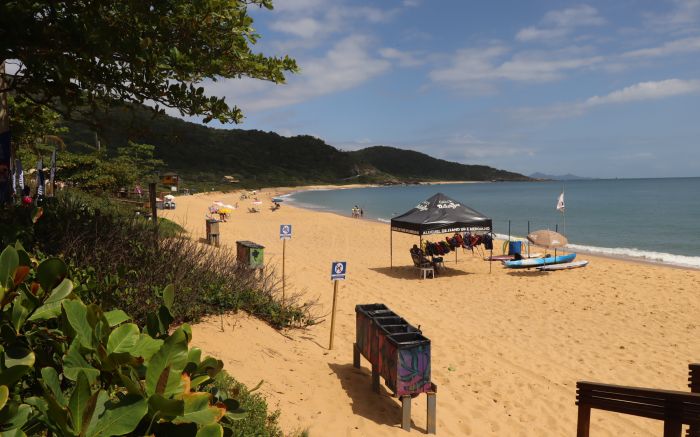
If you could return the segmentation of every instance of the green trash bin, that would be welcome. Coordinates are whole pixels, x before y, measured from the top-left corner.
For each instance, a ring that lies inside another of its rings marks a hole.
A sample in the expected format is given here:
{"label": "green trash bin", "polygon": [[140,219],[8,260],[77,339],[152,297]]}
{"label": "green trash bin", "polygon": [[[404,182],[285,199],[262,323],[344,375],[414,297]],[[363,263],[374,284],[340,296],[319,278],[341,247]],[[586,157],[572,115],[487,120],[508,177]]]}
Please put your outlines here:
{"label": "green trash bin", "polygon": [[242,264],[247,267],[253,269],[262,269],[264,266],[264,246],[258,244],[250,241],[237,241],[237,262]]}

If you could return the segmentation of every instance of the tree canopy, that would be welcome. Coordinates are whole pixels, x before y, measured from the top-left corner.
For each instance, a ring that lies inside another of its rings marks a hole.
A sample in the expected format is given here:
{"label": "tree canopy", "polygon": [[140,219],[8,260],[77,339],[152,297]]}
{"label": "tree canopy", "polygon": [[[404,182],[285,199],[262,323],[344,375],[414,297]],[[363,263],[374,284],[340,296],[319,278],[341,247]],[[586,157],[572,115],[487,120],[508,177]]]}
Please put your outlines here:
{"label": "tree canopy", "polygon": [[271,0],[61,0],[46,1],[26,0],[6,0],[0,3],[0,62],[15,63],[15,68],[7,68],[9,74],[1,93],[8,91],[54,109],[69,118],[80,118],[80,108],[91,111],[104,104],[136,102],[178,109],[182,115],[200,115],[207,122],[215,118],[221,122],[239,122],[242,118],[241,109],[226,103],[224,98],[206,95],[200,83],[207,79],[236,78],[247,77],[281,83],[285,81],[285,73],[297,71],[296,62],[288,57],[270,57],[251,51],[258,37],[252,26],[254,20],[247,14],[250,7],[272,8]]}

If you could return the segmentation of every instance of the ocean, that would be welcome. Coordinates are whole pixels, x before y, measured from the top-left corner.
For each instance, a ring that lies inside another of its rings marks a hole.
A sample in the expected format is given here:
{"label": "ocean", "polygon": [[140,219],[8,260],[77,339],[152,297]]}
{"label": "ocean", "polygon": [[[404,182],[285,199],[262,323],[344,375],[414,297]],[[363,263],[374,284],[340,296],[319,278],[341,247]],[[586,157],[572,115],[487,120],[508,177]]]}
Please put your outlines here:
{"label": "ocean", "polygon": [[[495,233],[501,236],[511,235],[515,237],[525,237],[529,230],[557,229],[569,238],[569,249],[595,254],[626,257],[686,267],[700,268],[700,178],[665,178],[661,179],[620,179],[537,182],[468,183],[435,185],[419,185],[302,191],[287,196],[287,200],[301,207],[334,212],[350,216],[352,207],[357,204],[364,210],[364,218],[388,223],[391,217],[405,212],[437,192],[441,192],[492,218]],[[556,210],[557,199],[563,188],[565,195],[566,212],[562,214]]]}

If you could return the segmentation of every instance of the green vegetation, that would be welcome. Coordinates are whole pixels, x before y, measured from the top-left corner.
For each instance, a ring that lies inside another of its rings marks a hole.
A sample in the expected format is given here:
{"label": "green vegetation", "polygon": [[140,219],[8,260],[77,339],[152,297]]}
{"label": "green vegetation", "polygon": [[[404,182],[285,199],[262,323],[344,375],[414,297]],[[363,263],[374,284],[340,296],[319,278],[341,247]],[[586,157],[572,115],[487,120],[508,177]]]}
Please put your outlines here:
{"label": "green vegetation", "polygon": [[[216,119],[222,122],[240,121],[242,114],[238,107],[230,107],[221,97],[207,96],[198,84],[207,79],[236,78],[247,77],[281,83],[285,73],[296,71],[296,62],[289,58],[268,57],[252,51],[251,47],[259,38],[252,26],[253,20],[248,14],[248,8],[259,7],[272,8],[272,0],[240,0],[107,2],[92,0],[65,0],[43,1],[14,0],[0,2],[0,92],[9,91],[56,110],[66,117],[81,119],[92,114],[98,106],[130,102],[141,103],[148,100],[162,107],[174,108],[184,115],[202,115],[205,121]],[[14,60],[21,68],[5,77],[5,60]],[[4,99],[0,99],[0,125],[5,114]]]}
{"label": "green vegetation", "polygon": [[178,297],[172,284],[159,291],[161,303],[157,311],[150,314],[145,328],[139,329],[128,314],[118,309],[106,311],[98,304],[85,304],[80,296],[88,292],[84,283],[70,280],[69,267],[58,258],[37,259],[18,245],[6,247],[0,255],[0,338],[0,430],[5,435],[22,436],[27,435],[98,436],[127,435],[170,435],[223,436],[225,430],[228,435],[279,435],[275,415],[267,416],[265,403],[245,392],[244,401],[255,409],[249,417],[241,402],[241,390],[231,378],[219,376],[224,363],[212,357],[202,357],[202,350],[188,346],[193,334],[190,325],[184,324],[170,332],[170,324],[174,321],[173,306]]}
{"label": "green vegetation", "polygon": [[444,180],[529,180],[527,176],[482,165],[467,165],[434,158],[419,152],[383,146],[376,146],[349,153],[360,164],[372,166],[385,173],[390,174],[402,180],[433,180],[437,181]]}
{"label": "green vegetation", "polygon": [[300,304],[298,296],[287,295],[284,307],[280,302],[281,286],[273,269],[266,269],[262,275],[253,275],[250,270],[240,265],[232,252],[215,249],[185,237],[178,237],[176,225],[168,225],[169,232],[155,236],[152,223],[134,215],[129,207],[70,190],[53,199],[46,199],[41,219],[32,224],[33,211],[29,208],[16,207],[0,209],[0,242],[7,245],[19,240],[28,249],[63,258],[71,266],[89,266],[88,269],[77,268],[71,272],[86,286],[81,297],[88,303],[98,303],[106,310],[119,308],[128,312],[138,324],[146,323],[150,314],[157,312],[159,304],[158,290],[170,283],[177,284],[180,299],[173,305],[173,315],[176,322],[195,321],[206,315],[232,311],[244,310],[279,328],[291,326],[304,326],[314,323],[313,303]]}
{"label": "green vegetation", "polygon": [[[130,142],[155,145],[154,155],[166,163],[168,169],[178,171],[187,185],[201,187],[235,187],[221,183],[224,175],[229,175],[242,181],[241,185],[251,187],[358,182],[363,183],[395,183],[425,180],[529,180],[526,176],[485,166],[467,165],[436,159],[422,153],[386,147],[373,147],[356,152],[342,152],[319,139],[308,136],[284,137],[272,132],[234,129],[214,129],[172,117],[155,114],[145,107],[133,105],[96,114],[100,136],[107,144],[118,146]],[[94,132],[82,125],[68,122],[69,132],[62,135],[71,148],[94,142]]]}

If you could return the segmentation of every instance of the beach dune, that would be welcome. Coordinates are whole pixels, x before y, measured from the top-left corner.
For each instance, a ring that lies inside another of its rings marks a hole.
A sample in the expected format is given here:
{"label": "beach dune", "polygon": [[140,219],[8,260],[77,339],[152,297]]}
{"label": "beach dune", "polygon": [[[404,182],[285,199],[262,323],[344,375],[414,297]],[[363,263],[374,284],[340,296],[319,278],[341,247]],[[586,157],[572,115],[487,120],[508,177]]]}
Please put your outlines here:
{"label": "beach dune", "polygon": [[[587,268],[548,273],[504,270],[497,262],[492,265],[469,252],[446,256],[446,272],[435,279],[420,280],[411,262],[408,250],[418,237],[394,233],[394,269],[389,267],[389,225],[292,207],[285,203],[279,211],[269,211],[269,196],[280,190],[258,192],[266,207],[258,214],[247,213],[251,200],[240,201],[236,193],[178,197],[178,209],[163,214],[187,227],[194,239],[204,238],[204,214],[214,199],[241,205],[221,227],[222,250],[234,249],[236,240],[250,240],[265,246],[266,262],[280,270],[282,244],[279,238],[279,224],[293,224],[294,236],[286,245],[287,290],[319,302],[318,313],[327,315],[322,323],[305,330],[276,331],[264,323],[243,313],[209,318],[194,326],[193,343],[224,361],[227,371],[251,387],[264,379],[261,390],[272,407],[282,410],[281,423],[287,433],[307,429],[311,436],[403,436],[400,404],[383,385],[380,396],[371,391],[369,365],[363,358],[361,370],[352,367],[352,347],[355,335],[355,305],[382,302],[420,328],[432,343],[432,378],[437,387],[437,434],[444,436],[559,436],[576,435],[575,382],[582,380],[687,391],[687,363],[700,361],[700,271],[586,256],[591,262]],[[593,410],[591,436],[657,436],[663,434],[660,422]],[[334,350],[328,350],[333,285],[329,274],[332,261],[348,261],[348,279],[340,283]],[[426,431],[426,396],[412,399],[413,435]]]}

